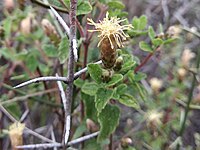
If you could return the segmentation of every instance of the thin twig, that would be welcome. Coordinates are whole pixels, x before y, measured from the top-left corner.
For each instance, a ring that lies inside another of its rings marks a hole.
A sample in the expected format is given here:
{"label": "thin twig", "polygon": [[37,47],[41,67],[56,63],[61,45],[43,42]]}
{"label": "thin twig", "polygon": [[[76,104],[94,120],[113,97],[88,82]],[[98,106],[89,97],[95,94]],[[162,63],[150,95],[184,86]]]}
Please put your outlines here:
{"label": "thin twig", "polygon": [[12,104],[13,102],[22,101],[23,101],[31,97],[33,97],[41,95],[48,93],[50,93],[58,91],[57,89],[48,89],[50,90],[40,91],[42,92],[37,92],[32,94],[28,94],[24,96],[21,96],[10,99],[5,101],[1,101],[0,104],[3,105],[8,104]]}
{"label": "thin twig", "polygon": [[[56,147],[63,147],[64,145],[60,143],[46,143],[44,144],[33,144],[20,146],[16,146],[16,148],[21,149],[19,148],[24,149],[33,149],[44,148],[44,149]],[[74,145],[87,140],[97,136],[99,133],[100,132],[96,132],[91,134],[90,134],[77,139],[73,140],[69,142],[68,143],[67,145],[69,146]]]}
{"label": "thin twig", "polygon": [[52,6],[50,6],[52,12],[58,21],[62,26],[66,32],[69,37],[70,34],[70,30],[68,26],[62,18]]}
{"label": "thin twig", "polygon": [[[45,8],[49,8],[51,6],[42,2],[43,1],[37,0],[31,0],[32,3],[35,3]],[[60,11],[58,12],[68,13],[68,10],[66,9],[64,9],[60,7],[54,6],[56,5],[51,5],[55,10]]]}
{"label": "thin twig", "polygon": [[[188,114],[190,110],[190,102],[191,104],[194,88],[195,88],[196,80],[195,74],[191,74],[193,75],[193,79],[192,84],[188,97],[187,104],[185,110],[183,121],[181,125],[180,131],[179,132],[179,136],[182,137],[185,130],[186,122],[188,115]],[[196,64],[196,68],[199,68],[200,64],[200,51],[198,51],[197,61]],[[176,150],[179,150],[180,148],[180,144],[177,144]]]}
{"label": "thin twig", "polygon": [[[16,90],[16,88],[20,88],[26,86],[30,84],[39,82],[44,81],[62,81],[68,84],[69,82],[69,80],[65,77],[59,77],[51,76],[48,76],[44,77],[40,77],[33,79],[30,80],[22,83],[14,87]],[[81,74],[87,71],[87,67],[84,68],[74,74],[74,80],[78,78]],[[93,64],[101,64],[102,62],[101,60],[95,63]]]}
{"label": "thin twig", "polygon": [[23,122],[26,118],[28,115],[30,111],[27,109],[23,114],[21,117],[19,122]]}
{"label": "thin twig", "polygon": [[[71,110],[67,109],[70,108],[66,105],[70,103],[66,101],[68,100],[67,99],[62,85],[61,81],[57,81],[58,87],[59,88],[62,101],[64,108],[65,124],[64,133],[63,131],[64,135],[63,134],[65,143],[67,143],[69,138],[70,126],[71,119],[70,115],[69,115]],[[58,77],[58,74],[56,74],[56,77]]]}
{"label": "thin twig", "polygon": [[[53,130],[53,126],[49,127],[51,128],[51,137],[54,142],[56,142],[55,135]],[[55,150],[58,150],[57,147],[52,148]]]}

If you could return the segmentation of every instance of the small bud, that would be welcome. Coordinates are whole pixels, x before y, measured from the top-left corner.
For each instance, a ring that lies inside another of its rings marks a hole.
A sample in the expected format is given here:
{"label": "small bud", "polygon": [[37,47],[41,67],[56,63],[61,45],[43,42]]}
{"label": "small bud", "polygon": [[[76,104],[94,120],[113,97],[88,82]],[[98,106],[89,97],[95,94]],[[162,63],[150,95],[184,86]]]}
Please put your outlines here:
{"label": "small bud", "polygon": [[180,34],[182,31],[182,29],[177,25],[175,26],[170,26],[168,29],[167,33],[169,37],[178,38]]}
{"label": "small bud", "polygon": [[53,44],[57,46],[59,44],[60,40],[60,38],[55,28],[51,23],[49,20],[45,19],[43,19],[41,23],[42,25],[42,27],[45,33],[50,39]]}
{"label": "small bud", "polygon": [[179,68],[177,72],[178,73],[178,77],[179,81],[183,81],[183,80],[185,77],[187,73],[186,69],[182,68]]}
{"label": "small bud", "polygon": [[121,146],[124,148],[128,147],[129,145],[133,143],[131,138],[127,137],[123,138],[121,140]]}
{"label": "small bud", "polygon": [[21,21],[20,26],[20,30],[23,35],[27,35],[31,33],[31,19],[33,19],[29,16],[27,17]]}
{"label": "small bud", "polygon": [[192,53],[190,49],[185,49],[182,54],[181,61],[181,62],[183,66],[183,67],[188,68],[189,68],[190,60],[195,57],[195,54],[193,52]]}
{"label": "small bud", "polygon": [[20,122],[17,122],[13,123],[13,124],[9,126],[9,130],[8,133],[11,140],[11,145],[12,143],[13,150],[17,150],[15,147],[19,145],[23,145],[23,136],[22,138],[23,131],[25,127],[25,124],[19,123]]}
{"label": "small bud", "polygon": [[4,0],[4,8],[9,12],[10,12],[14,9],[15,3],[14,5],[14,0]]}
{"label": "small bud", "polygon": [[5,32],[2,26],[0,26],[0,38],[4,38]]}
{"label": "small bud", "polygon": [[128,127],[131,127],[133,124],[133,120],[129,118],[126,120],[126,122]]}
{"label": "small bud", "polygon": [[114,73],[113,70],[102,69],[102,80],[105,82],[111,81],[110,80],[112,77]]}
{"label": "small bud", "polygon": [[163,84],[162,80],[161,80],[157,78],[152,78],[151,80],[150,78],[150,82],[149,80],[152,90],[156,93],[158,93],[161,88]]}
{"label": "small bud", "polygon": [[121,56],[119,56],[116,60],[115,64],[113,69],[116,71],[118,71],[122,68],[123,62],[123,57]]}
{"label": "small bud", "polygon": [[87,119],[86,122],[87,129],[91,132],[95,132],[98,131],[99,127],[98,129],[98,126],[94,123],[95,122],[90,119]]}
{"label": "small bud", "polygon": [[194,95],[194,101],[193,99],[194,103],[200,104],[200,84],[197,88],[197,90],[195,94]]}
{"label": "small bud", "polygon": [[153,130],[156,130],[161,124],[162,126],[162,121],[161,120],[163,117],[163,113],[162,112],[158,112],[154,110],[151,111],[146,114],[147,127],[148,127]]}

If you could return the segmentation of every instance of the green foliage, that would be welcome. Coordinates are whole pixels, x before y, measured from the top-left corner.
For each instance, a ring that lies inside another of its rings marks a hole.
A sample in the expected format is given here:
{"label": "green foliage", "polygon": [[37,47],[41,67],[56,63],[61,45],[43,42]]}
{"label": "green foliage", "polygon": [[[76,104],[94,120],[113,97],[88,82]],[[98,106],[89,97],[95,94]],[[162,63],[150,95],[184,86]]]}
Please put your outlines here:
{"label": "green foliage", "polygon": [[100,131],[100,135],[99,133],[98,140],[99,142],[107,138],[110,134],[114,132],[118,124],[119,124],[120,112],[119,108],[116,106],[110,105],[106,105],[106,106],[99,115],[99,117],[98,121],[99,121],[101,126]]}
{"label": "green foliage", "polygon": [[59,45],[58,50],[58,57],[60,61],[62,64],[67,60],[69,51],[69,41],[67,37],[65,37],[67,36],[63,37]]}
{"label": "green foliage", "polygon": [[103,88],[99,88],[95,96],[95,105],[98,112],[99,113],[101,113],[102,109],[104,109],[104,108],[108,102],[111,98],[113,94],[113,90]]}
{"label": "green foliage", "polygon": [[88,71],[90,74],[91,78],[97,82],[97,83],[101,83],[102,81],[101,74],[102,76],[102,71],[101,67],[97,64],[89,64],[87,65]]}
{"label": "green foliage", "polygon": [[142,40],[139,44],[140,49],[144,51],[151,52],[152,54],[153,50],[150,45],[143,41]]}
{"label": "green foliage", "polygon": [[89,83],[86,82],[82,87],[82,89],[81,89],[83,93],[87,94],[91,96],[94,96],[97,92],[98,88],[99,88],[97,84],[93,82]]}

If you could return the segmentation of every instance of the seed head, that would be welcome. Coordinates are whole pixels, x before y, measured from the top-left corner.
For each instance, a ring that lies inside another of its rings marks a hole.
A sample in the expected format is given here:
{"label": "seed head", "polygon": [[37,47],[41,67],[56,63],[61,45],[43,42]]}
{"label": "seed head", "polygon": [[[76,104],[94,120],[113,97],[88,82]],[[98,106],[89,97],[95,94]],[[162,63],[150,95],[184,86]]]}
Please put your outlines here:
{"label": "seed head", "polygon": [[[114,45],[118,44],[116,45],[119,47],[123,47],[123,45],[122,41],[125,41],[129,36],[123,32],[125,31],[123,30],[128,30],[134,27],[130,24],[126,25],[120,25],[120,23],[125,21],[127,19],[124,19],[120,20],[120,18],[114,17],[108,18],[109,14],[107,11],[106,16],[102,21],[98,21],[101,23],[96,23],[91,19],[88,18],[88,24],[91,25],[95,26],[95,30],[87,30],[90,32],[99,32],[101,33],[97,36],[101,39],[100,40],[98,44],[98,48],[101,45],[102,41],[106,38],[108,38],[111,45],[111,48],[114,49]],[[114,41],[111,39],[114,38]],[[116,43],[113,43],[114,42]]]}

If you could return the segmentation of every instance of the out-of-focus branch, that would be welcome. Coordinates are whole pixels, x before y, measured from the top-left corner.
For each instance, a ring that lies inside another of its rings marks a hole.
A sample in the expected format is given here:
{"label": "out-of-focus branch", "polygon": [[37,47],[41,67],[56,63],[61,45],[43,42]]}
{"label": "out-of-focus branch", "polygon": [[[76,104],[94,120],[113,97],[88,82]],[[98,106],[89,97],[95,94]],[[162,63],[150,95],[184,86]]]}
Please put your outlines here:
{"label": "out-of-focus branch", "polygon": [[[64,141],[66,141],[66,144],[68,142],[70,129],[71,117],[70,115],[69,115],[71,110],[67,109],[70,108],[66,105],[70,103],[66,101],[68,100],[67,99],[62,85],[61,81],[57,81],[58,87],[59,88],[62,101],[64,107],[64,111],[65,115],[64,113],[65,119],[65,127],[64,132],[65,130],[64,135]],[[58,74],[55,75],[58,77]]]}
{"label": "out-of-focus branch", "polygon": [[[69,82],[68,78],[64,77],[63,77],[47,76],[45,77],[40,77],[33,79],[30,80],[22,83],[14,87],[16,90],[16,88],[20,88],[26,86],[30,84],[39,82],[44,81],[62,81],[66,83],[67,85]],[[78,78],[81,74],[87,71],[87,67],[84,68],[74,74],[74,80]],[[93,63],[96,64],[100,64],[102,63],[101,59],[100,61]]]}
{"label": "out-of-focus branch", "polygon": [[[44,144],[36,144],[26,145],[20,146],[16,146],[16,148],[21,149],[19,148],[24,149],[31,149],[44,148],[48,148],[59,147],[63,147],[64,145],[60,143],[48,143]],[[68,143],[67,145],[69,146],[74,145],[87,140],[97,136],[99,133],[100,132],[97,132],[90,134],[79,138],[69,142]]]}

